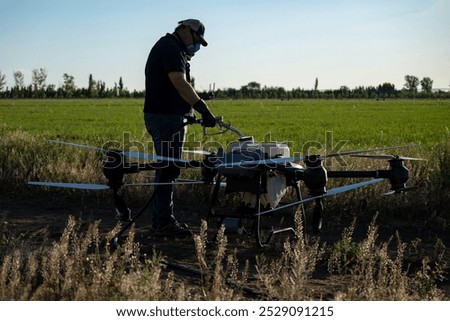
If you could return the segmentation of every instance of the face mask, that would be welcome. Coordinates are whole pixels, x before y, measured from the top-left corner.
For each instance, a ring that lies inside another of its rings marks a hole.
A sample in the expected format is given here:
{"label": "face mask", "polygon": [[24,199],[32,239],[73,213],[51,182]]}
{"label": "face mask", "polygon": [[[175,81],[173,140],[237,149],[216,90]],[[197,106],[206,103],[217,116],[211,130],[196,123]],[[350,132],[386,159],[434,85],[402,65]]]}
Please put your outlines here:
{"label": "face mask", "polygon": [[195,44],[191,44],[186,47],[190,55],[190,56],[194,56],[196,52],[200,50],[200,49],[201,44],[199,43],[193,43]]}

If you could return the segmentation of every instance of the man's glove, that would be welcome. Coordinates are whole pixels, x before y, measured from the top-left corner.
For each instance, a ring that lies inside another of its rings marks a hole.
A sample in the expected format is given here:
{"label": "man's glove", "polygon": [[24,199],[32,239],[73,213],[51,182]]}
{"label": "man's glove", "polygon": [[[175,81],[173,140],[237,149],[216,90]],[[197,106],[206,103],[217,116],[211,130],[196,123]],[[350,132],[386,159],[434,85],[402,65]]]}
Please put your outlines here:
{"label": "man's glove", "polygon": [[201,99],[200,98],[193,106],[194,109],[202,115],[202,126],[209,127],[215,127],[216,123],[216,120],[214,116],[209,109],[205,102]]}

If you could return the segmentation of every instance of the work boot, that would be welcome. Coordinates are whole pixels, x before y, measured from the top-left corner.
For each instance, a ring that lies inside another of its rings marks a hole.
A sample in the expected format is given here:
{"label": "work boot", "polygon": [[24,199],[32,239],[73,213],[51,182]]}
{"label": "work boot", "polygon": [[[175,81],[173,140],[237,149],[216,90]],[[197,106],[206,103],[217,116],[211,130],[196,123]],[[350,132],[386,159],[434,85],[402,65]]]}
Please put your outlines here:
{"label": "work boot", "polygon": [[169,237],[178,238],[189,237],[193,235],[191,230],[188,228],[186,224],[180,224],[179,222],[175,221],[175,222],[167,224],[167,225],[160,227],[158,227],[155,231],[156,235],[161,236],[165,236]]}

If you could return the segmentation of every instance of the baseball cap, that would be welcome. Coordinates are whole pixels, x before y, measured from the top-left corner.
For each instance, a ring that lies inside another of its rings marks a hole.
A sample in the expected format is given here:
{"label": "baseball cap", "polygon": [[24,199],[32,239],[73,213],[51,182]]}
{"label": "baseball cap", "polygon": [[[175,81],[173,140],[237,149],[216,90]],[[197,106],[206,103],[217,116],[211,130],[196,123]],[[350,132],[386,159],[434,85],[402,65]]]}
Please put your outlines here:
{"label": "baseball cap", "polygon": [[207,46],[208,44],[206,40],[204,39],[205,27],[202,22],[196,19],[187,19],[178,22],[180,26],[181,25],[188,26],[196,33],[200,40],[200,42],[203,46]]}

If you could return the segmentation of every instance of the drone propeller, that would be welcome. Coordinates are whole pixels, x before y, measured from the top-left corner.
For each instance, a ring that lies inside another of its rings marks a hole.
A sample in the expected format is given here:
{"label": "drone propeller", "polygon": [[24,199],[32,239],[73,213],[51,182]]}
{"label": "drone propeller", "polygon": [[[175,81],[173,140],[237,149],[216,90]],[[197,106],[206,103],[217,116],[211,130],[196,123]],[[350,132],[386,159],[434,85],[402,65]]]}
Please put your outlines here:
{"label": "drone propeller", "polygon": [[213,153],[213,152],[202,150],[183,150],[184,153],[193,154],[203,155],[207,156],[211,156]]}
{"label": "drone propeller", "polygon": [[[118,151],[117,152],[127,157],[140,159],[144,160],[163,161],[183,163],[189,162],[186,160],[175,158],[166,157],[150,154],[138,152],[128,151]],[[96,150],[101,152],[106,153],[110,152],[111,150],[101,148],[92,146],[74,143],[67,142],[56,140],[49,140],[50,142],[65,145],[83,148]]]}
{"label": "drone propeller", "polygon": [[336,157],[350,155],[354,155],[363,153],[367,153],[379,151],[389,150],[394,149],[412,147],[417,145],[413,144],[409,144],[407,145],[403,145],[387,147],[383,147],[370,149],[360,150],[351,151],[343,152],[339,152],[323,156],[324,158],[327,157]]}
{"label": "drone propeller", "polygon": [[359,188],[370,185],[378,183],[385,179],[379,178],[378,179],[374,179],[367,181],[357,183],[340,187],[334,188],[327,191],[326,194],[305,198],[305,199],[284,205],[268,210],[255,214],[255,216],[259,216],[264,215],[280,210],[305,203],[309,202],[326,197],[332,196]]}
{"label": "drone propeller", "polygon": [[84,148],[89,149],[91,149],[104,152],[108,152],[109,151],[98,147],[97,147],[86,145],[79,144],[75,143],[66,142],[57,140],[49,140],[49,142],[54,143],[65,145],[67,145],[71,146]]}
{"label": "drone propeller", "polygon": [[123,186],[127,187],[134,186],[151,186],[170,185],[193,185],[206,184],[202,181],[194,180],[185,180],[181,179],[173,182],[157,183],[149,182],[151,183],[140,183],[124,184]]}
{"label": "drone propeller", "polygon": [[98,190],[104,190],[109,189],[109,186],[108,186],[104,184],[98,184],[78,183],[74,183],[52,182],[35,182],[29,181],[28,184],[29,185],[46,186],[51,187],[68,188],[77,189]]}
{"label": "drone propeller", "polygon": [[[52,187],[65,188],[77,189],[94,190],[105,190],[110,189],[110,186],[103,184],[76,183],[54,182],[37,182],[29,181],[28,184],[31,185]],[[204,181],[190,180],[185,180],[181,179],[173,182],[161,183],[133,183],[121,185],[124,187],[143,186],[173,185],[191,185],[204,184]]]}
{"label": "drone propeller", "polygon": [[134,158],[142,160],[162,161],[169,162],[184,163],[186,164],[190,162],[187,160],[176,158],[167,157],[156,155],[138,152],[128,151],[121,151],[120,153],[127,157]]}
{"label": "drone propeller", "polygon": [[370,158],[374,159],[391,160],[401,160],[420,161],[427,161],[427,159],[419,158],[406,157],[397,155],[349,155],[352,157]]}
{"label": "drone propeller", "polygon": [[274,166],[278,164],[285,164],[287,163],[300,161],[304,159],[303,157],[278,157],[280,158],[259,159],[248,161],[243,160],[241,161],[228,163],[224,162],[217,165],[216,168],[220,169],[221,168],[231,168],[243,166],[245,167],[249,167],[261,165],[265,165],[269,167]]}
{"label": "drone propeller", "polygon": [[287,163],[308,160],[312,158],[319,160],[322,160],[328,157],[337,157],[349,155],[354,155],[362,153],[374,152],[378,151],[394,149],[410,147],[415,146],[413,143],[408,145],[398,146],[385,147],[370,149],[341,152],[324,155],[317,155],[294,157],[284,157],[265,159],[246,161],[245,160],[237,162],[219,164],[216,168],[231,168],[241,166],[247,167],[260,165],[273,166],[277,164],[285,164]]}

